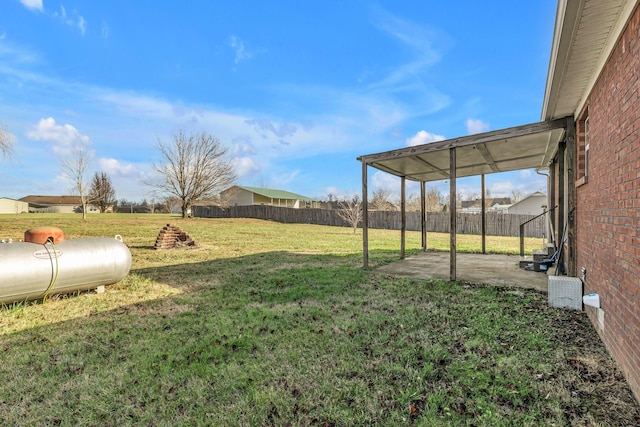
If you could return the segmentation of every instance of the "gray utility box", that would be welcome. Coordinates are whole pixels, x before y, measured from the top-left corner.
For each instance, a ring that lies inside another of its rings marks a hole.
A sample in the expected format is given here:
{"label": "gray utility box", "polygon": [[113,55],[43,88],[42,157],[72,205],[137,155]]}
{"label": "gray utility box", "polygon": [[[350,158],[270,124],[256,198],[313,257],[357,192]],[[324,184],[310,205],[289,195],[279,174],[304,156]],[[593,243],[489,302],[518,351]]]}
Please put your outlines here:
{"label": "gray utility box", "polygon": [[582,310],[583,283],[581,279],[576,277],[562,276],[548,276],[548,291],[549,305],[558,308],[567,308],[577,310]]}

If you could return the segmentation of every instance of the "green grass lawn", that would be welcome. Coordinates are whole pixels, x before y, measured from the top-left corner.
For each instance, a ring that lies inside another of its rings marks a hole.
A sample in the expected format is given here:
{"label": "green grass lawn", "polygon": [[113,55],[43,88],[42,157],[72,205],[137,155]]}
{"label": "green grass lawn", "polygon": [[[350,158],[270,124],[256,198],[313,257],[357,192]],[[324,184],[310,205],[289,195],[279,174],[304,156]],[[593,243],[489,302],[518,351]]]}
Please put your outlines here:
{"label": "green grass lawn", "polygon": [[[20,239],[26,229],[40,224],[61,227],[69,238],[122,235],[134,255],[131,275],[102,294],[86,292],[39,302],[10,304],[0,309],[0,419],[7,425],[185,426],[202,425],[311,425],[344,426],[381,425],[471,426],[530,425],[632,425],[640,421],[640,409],[584,314],[547,308],[546,295],[532,291],[440,281],[418,282],[362,269],[362,236],[351,229],[250,220],[182,219],[160,215],[113,214],[89,217],[85,222],[75,215],[8,215],[0,218],[3,238]],[[399,231],[370,230],[370,262],[374,267],[398,259]],[[168,223],[177,224],[198,242],[198,248],[157,251],[152,248],[159,230]],[[490,252],[517,253],[518,239],[489,237],[487,243]],[[459,251],[480,251],[479,236],[458,236]],[[448,235],[429,234],[429,249],[448,250]],[[420,234],[411,232],[407,234],[407,252],[419,251]],[[541,239],[527,239],[527,250],[540,247]]]}

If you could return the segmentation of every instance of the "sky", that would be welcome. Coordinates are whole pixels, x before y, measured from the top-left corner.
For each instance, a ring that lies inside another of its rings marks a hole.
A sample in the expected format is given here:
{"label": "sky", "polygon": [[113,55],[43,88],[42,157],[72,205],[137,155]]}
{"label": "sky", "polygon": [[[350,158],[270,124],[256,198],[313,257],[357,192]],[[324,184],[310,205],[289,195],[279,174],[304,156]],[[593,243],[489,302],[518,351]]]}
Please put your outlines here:
{"label": "sky", "polygon": [[[285,190],[315,198],[344,197],[361,192],[361,166],[357,156],[540,121],[557,2],[548,0],[530,2],[461,0],[455,1],[276,0],[272,1],[146,0],[2,0],[0,4],[0,123],[13,141],[13,157],[0,159],[0,197],[72,194],[73,185],[63,177],[61,164],[80,146],[93,156],[91,172],[106,172],[114,184],[118,201],[163,198],[142,182],[158,180],[152,166],[163,161],[156,147],[159,142],[169,142],[178,131],[211,134],[227,147],[239,184]],[[529,170],[486,175],[486,187],[494,198],[546,190],[546,177]],[[399,178],[370,168],[369,188],[399,193]],[[480,177],[458,179],[457,187],[464,199],[480,194]],[[440,181],[428,184],[448,195],[448,183]],[[419,193],[417,184],[407,183],[407,194]]]}

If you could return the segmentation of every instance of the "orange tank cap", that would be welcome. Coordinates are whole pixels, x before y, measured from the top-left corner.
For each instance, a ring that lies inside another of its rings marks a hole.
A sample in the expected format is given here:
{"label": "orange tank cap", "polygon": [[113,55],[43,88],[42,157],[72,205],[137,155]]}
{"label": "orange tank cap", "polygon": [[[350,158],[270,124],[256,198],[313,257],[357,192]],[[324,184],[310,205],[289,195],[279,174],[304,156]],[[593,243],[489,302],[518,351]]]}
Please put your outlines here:
{"label": "orange tank cap", "polygon": [[51,240],[54,244],[60,242],[64,240],[64,234],[62,230],[56,227],[45,226],[41,226],[32,228],[26,231],[24,235],[24,242],[30,242],[40,244],[44,244]]}

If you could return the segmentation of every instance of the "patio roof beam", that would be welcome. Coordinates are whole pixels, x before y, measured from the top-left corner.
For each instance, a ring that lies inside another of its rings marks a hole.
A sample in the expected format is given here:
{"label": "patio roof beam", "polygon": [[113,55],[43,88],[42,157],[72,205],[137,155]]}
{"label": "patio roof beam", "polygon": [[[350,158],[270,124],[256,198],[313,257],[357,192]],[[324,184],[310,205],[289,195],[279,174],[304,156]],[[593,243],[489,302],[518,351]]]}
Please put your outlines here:
{"label": "patio roof beam", "polygon": [[474,147],[479,151],[482,157],[487,164],[491,168],[493,172],[500,172],[500,171],[485,144],[476,144]]}
{"label": "patio roof beam", "polygon": [[418,156],[414,157],[411,158],[415,160],[416,160],[438,172],[439,174],[443,176],[444,180],[449,178],[449,174],[448,172],[444,170],[439,168],[431,163],[425,160]]}

